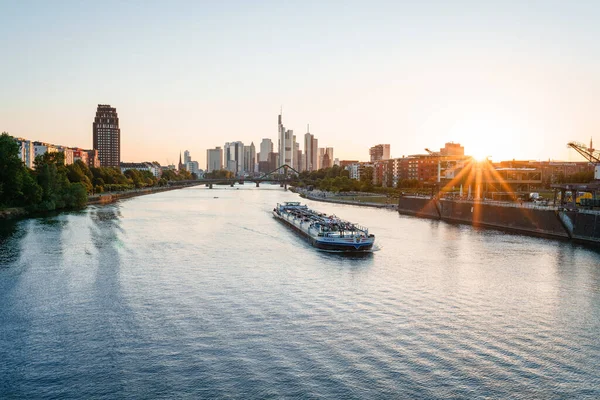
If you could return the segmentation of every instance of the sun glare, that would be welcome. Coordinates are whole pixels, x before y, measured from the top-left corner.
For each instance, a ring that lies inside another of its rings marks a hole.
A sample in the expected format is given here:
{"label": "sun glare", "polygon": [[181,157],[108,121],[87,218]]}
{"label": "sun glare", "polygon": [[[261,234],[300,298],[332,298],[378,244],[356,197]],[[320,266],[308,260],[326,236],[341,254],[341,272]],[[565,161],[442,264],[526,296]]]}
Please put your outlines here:
{"label": "sun glare", "polygon": [[492,158],[496,159],[509,158],[513,158],[515,153],[515,148],[514,144],[522,132],[522,128],[525,124],[521,121],[517,115],[497,110],[480,107],[475,109],[471,112],[463,117],[456,120],[449,131],[449,135],[462,144],[465,148],[465,154],[472,156],[476,161],[483,161]]}
{"label": "sun glare", "polygon": [[478,162],[483,162],[489,159],[490,157],[489,155],[485,155],[485,153],[483,152],[476,152],[471,154],[471,156]]}

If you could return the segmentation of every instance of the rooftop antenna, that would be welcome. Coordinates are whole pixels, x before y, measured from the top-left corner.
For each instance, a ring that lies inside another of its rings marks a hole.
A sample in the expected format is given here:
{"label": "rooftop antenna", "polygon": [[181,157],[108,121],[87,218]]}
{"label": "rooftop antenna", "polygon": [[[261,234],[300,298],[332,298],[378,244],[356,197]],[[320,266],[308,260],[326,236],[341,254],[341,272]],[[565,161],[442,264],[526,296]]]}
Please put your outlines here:
{"label": "rooftop antenna", "polygon": [[307,124],[307,133],[310,133],[309,126],[309,124]]}

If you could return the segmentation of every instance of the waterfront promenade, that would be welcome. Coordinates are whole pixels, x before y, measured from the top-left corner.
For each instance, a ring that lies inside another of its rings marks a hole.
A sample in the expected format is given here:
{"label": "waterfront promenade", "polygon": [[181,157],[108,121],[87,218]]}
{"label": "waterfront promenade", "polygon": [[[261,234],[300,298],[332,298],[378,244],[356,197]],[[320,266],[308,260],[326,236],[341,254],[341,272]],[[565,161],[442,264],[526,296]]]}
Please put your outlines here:
{"label": "waterfront promenade", "polygon": [[[384,197],[377,195],[371,197],[380,201],[369,201],[368,197],[371,194],[365,193],[348,194],[342,198],[334,193],[330,192],[314,190],[310,191],[300,188],[294,188],[293,191],[305,198],[317,201],[323,202],[370,207],[392,209],[397,209],[397,204],[392,203]],[[356,197],[361,197],[362,200],[357,200]],[[382,202],[382,198],[387,201]]]}

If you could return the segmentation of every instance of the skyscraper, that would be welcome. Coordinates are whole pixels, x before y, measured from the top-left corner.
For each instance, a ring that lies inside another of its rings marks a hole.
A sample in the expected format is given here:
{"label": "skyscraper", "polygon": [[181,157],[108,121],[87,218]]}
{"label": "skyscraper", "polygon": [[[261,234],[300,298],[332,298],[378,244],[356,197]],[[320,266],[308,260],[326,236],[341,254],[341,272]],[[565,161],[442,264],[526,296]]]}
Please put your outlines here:
{"label": "skyscraper", "polygon": [[313,171],[312,156],[312,142],[314,138],[314,136],[313,135],[309,133],[309,130],[307,126],[307,132],[304,136],[304,170],[309,171]]}
{"label": "skyscraper", "polygon": [[319,148],[319,160],[320,164],[319,168],[329,168],[333,166],[333,160],[334,162],[333,153],[333,149],[332,147],[329,147],[325,148]]}
{"label": "skyscraper", "polygon": [[325,168],[323,165],[323,159],[326,152],[326,149],[324,148],[318,148],[317,165],[317,169],[320,169]]}
{"label": "skyscraper", "polygon": [[244,168],[243,168],[246,173],[255,173],[256,155],[255,147],[252,141],[250,146],[244,146]]}
{"label": "skyscraper", "polygon": [[386,160],[390,159],[390,145],[388,144],[380,144],[370,148],[369,153],[370,151],[370,161],[373,162],[382,160]]}
{"label": "skyscraper", "polygon": [[224,159],[225,169],[226,169],[232,172],[238,177],[242,172],[244,167],[244,144],[240,141],[235,142],[229,142],[225,143],[224,150]]}
{"label": "skyscraper", "polygon": [[207,149],[207,172],[212,172],[216,170],[220,170],[223,169],[223,149],[219,147],[214,148],[216,149]]}
{"label": "skyscraper", "polygon": [[331,162],[329,156],[329,155],[326,151],[323,156],[322,164],[321,168],[330,168],[331,166]]}
{"label": "skyscraper", "polygon": [[269,153],[273,153],[273,144],[272,140],[267,138],[263,138],[260,147],[259,157],[258,161],[261,162],[268,162],[269,158]]}
{"label": "skyscraper", "polygon": [[[299,154],[301,154],[300,146],[298,142],[297,141],[296,135],[292,133],[291,138],[292,138],[291,145],[290,163],[287,165],[291,165],[290,166],[298,171],[300,171],[300,161]],[[289,131],[292,132],[294,131]]]}
{"label": "skyscraper", "polygon": [[333,149],[334,151],[333,147],[327,147],[325,152],[328,157],[329,161],[329,163],[328,167],[332,167],[333,165],[334,158]]}
{"label": "skyscraper", "polygon": [[98,154],[101,166],[106,167],[120,167],[120,132],[118,115],[115,108],[108,105],[98,104],[96,115],[93,125],[93,149],[98,150]]}
{"label": "skyscraper", "polygon": [[294,136],[292,130],[286,130],[282,123],[282,114],[279,114],[278,119],[278,140],[279,166],[286,164],[293,167],[294,165]]}
{"label": "skyscraper", "polygon": [[316,171],[318,168],[318,139],[315,138],[314,135],[309,132],[309,128],[307,125],[307,132],[304,137],[304,169],[308,171]]}
{"label": "skyscraper", "polygon": [[184,152],[184,156],[183,161],[184,165],[187,165],[188,162],[192,161],[190,153],[188,150],[185,150]]}

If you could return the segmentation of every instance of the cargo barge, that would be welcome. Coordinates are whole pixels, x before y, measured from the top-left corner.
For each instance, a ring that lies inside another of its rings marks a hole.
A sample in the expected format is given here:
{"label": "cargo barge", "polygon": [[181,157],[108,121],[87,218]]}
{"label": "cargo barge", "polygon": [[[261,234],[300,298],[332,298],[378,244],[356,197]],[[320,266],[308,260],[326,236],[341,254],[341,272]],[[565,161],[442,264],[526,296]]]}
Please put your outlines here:
{"label": "cargo barge", "polygon": [[329,215],[312,210],[298,202],[285,202],[276,206],[273,210],[273,216],[306,237],[313,246],[321,250],[341,252],[368,252],[372,250],[375,238],[374,234],[369,234],[368,229],[359,225],[341,219],[333,215]]}

